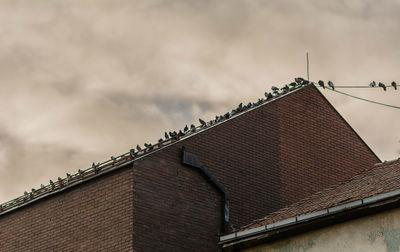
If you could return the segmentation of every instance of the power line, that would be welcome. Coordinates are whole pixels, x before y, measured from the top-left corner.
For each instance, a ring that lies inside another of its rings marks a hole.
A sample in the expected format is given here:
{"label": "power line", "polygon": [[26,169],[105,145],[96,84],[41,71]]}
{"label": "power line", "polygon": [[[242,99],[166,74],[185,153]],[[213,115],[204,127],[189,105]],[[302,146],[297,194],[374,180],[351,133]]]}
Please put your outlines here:
{"label": "power line", "polygon": [[[372,103],[380,105],[389,107],[393,108],[400,109],[400,106],[396,106],[382,103],[366,99],[352,95],[339,91],[333,89],[329,87],[326,87],[326,89],[348,96],[353,98],[361,100]],[[337,88],[336,85],[335,88]]]}
{"label": "power line", "polygon": [[[369,86],[336,86],[335,84],[335,89],[338,88],[383,88],[378,86],[373,87]],[[386,88],[394,88],[394,86],[386,86]],[[396,85],[396,87],[400,87],[400,85]],[[321,88],[323,87],[320,86],[316,86]]]}

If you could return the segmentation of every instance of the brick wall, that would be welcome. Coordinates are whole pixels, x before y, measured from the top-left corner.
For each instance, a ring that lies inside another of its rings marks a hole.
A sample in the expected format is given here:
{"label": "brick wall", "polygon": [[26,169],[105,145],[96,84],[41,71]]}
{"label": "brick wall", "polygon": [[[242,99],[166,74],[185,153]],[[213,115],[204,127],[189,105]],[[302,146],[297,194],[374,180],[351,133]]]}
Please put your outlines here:
{"label": "brick wall", "polygon": [[376,157],[319,92],[315,87],[309,86],[260,108],[166,148],[134,165],[135,182],[134,206],[134,251],[141,251],[179,251],[216,251],[218,239],[216,235],[220,230],[220,194],[196,171],[180,164],[180,147],[185,146],[186,150],[198,156],[199,159],[230,193],[230,216],[233,223],[243,225],[274,211],[326,187],[348,178],[379,161]]}
{"label": "brick wall", "polygon": [[379,161],[314,86],[308,86],[238,117],[183,140],[137,161],[131,166],[102,177],[0,217],[0,250],[39,251],[47,250],[84,251],[129,251],[133,243],[133,251],[218,251],[218,234],[221,230],[221,195],[197,169],[181,165],[180,147],[185,146],[186,150],[196,155],[215,177],[230,192],[230,219],[233,224],[243,225],[331,185],[348,178]]}
{"label": "brick wall", "polygon": [[132,182],[132,168],[124,168],[118,171],[87,182],[81,185],[34,203],[10,213],[0,216],[0,251],[128,251],[132,250],[133,207]]}

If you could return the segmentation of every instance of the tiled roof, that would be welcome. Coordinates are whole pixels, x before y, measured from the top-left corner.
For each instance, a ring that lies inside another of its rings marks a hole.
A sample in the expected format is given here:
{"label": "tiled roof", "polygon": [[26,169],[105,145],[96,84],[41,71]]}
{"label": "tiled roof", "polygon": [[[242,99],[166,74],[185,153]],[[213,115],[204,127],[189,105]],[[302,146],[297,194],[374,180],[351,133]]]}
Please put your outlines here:
{"label": "tiled roof", "polygon": [[319,211],[331,207],[351,202],[372,196],[400,189],[400,157],[398,159],[377,164],[369,168],[348,180],[334,186],[318,192],[295,203],[270,214],[263,218],[254,221],[248,225],[241,227],[239,231],[251,229],[280,221],[297,216]]}
{"label": "tiled roof", "polygon": [[265,98],[261,98],[255,103],[241,104],[230,112],[218,116],[213,120],[205,122],[198,126],[193,125],[184,130],[176,131],[172,132],[172,137],[166,138],[161,138],[156,144],[147,144],[139,150],[132,149],[128,152],[110,159],[102,163],[93,164],[91,167],[84,170],[79,170],[74,174],[69,174],[64,178],[59,178],[53,182],[51,179],[49,184],[25,193],[21,196],[0,205],[0,215],[4,214],[17,208],[35,201],[42,198],[64,190],[71,187],[110,171],[126,165],[173,144],[181,140],[218,125],[252,110],[276,100],[305,86],[315,84],[300,78],[296,78],[296,82],[293,82],[281,88],[272,87],[273,93],[265,92]]}

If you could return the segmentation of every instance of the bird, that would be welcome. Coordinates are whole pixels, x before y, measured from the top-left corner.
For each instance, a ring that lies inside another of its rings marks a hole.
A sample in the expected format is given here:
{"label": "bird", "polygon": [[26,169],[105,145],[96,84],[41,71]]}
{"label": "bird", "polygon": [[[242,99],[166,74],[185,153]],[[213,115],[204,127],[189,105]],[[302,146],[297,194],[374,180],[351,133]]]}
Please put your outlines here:
{"label": "bird", "polygon": [[308,85],[310,82],[307,80],[303,80],[302,84],[304,85]]}
{"label": "bird", "polygon": [[80,168],[78,171],[79,174],[83,174],[83,172]]}
{"label": "bird", "polygon": [[303,84],[301,83],[305,80],[302,78],[298,77],[294,79],[296,83],[301,84]]}
{"label": "bird", "polygon": [[109,157],[111,158],[111,160],[115,161],[117,159],[113,156]]}
{"label": "bird", "polygon": [[185,135],[182,131],[183,130],[179,130],[178,136],[181,137]]}
{"label": "bird", "polygon": [[199,121],[202,126],[205,126],[206,124],[206,122],[204,121],[200,118],[199,117]]}
{"label": "bird", "polygon": [[271,93],[267,93],[267,91],[265,95],[267,99],[267,100],[273,98],[273,95]]}
{"label": "bird", "polygon": [[188,129],[189,129],[187,125],[184,127],[184,132],[188,131]]}
{"label": "bird", "polygon": [[293,82],[288,85],[293,88],[296,87],[297,83],[295,82]]}
{"label": "bird", "polygon": [[96,165],[93,161],[92,166],[92,168],[96,168]]}
{"label": "bird", "polygon": [[396,90],[397,90],[397,86],[396,82],[393,81],[391,84],[394,88]]}
{"label": "bird", "polygon": [[238,106],[237,110],[240,111],[244,110],[243,109],[243,103],[240,103]]}
{"label": "bird", "polygon": [[62,178],[60,177],[57,178],[59,179],[57,180],[62,181]]}
{"label": "bird", "polygon": [[34,192],[37,190],[33,188],[32,187],[31,191]]}
{"label": "bird", "polygon": [[381,82],[379,82],[378,86],[383,88],[384,91],[386,91],[386,85]]}
{"label": "bird", "polygon": [[52,185],[55,183],[51,180],[49,180],[49,183]]}
{"label": "bird", "polygon": [[319,80],[318,83],[321,87],[323,87],[324,90],[325,88],[325,86],[323,81],[321,80]]}
{"label": "bird", "polygon": [[68,178],[71,177],[71,174],[67,173],[66,174],[66,175]]}
{"label": "bird", "polygon": [[376,87],[376,85],[375,81],[373,81],[368,85],[371,87]]}
{"label": "bird", "polygon": [[285,93],[289,91],[289,87],[290,86],[286,85],[282,88],[280,89],[283,90]]}
{"label": "bird", "polygon": [[190,124],[192,125],[190,127],[193,132],[197,129],[196,128],[194,124]]}
{"label": "bird", "polygon": [[41,188],[45,188],[45,187],[42,183],[40,186]]}
{"label": "bird", "polygon": [[157,141],[160,143],[164,140],[161,138]]}
{"label": "bird", "polygon": [[280,89],[274,86],[273,87],[272,85],[271,90],[276,91],[278,91]]}
{"label": "bird", "polygon": [[166,131],[164,135],[166,140],[169,139],[169,136],[167,132]]}
{"label": "bird", "polygon": [[138,152],[142,151],[142,148],[138,145],[137,144],[136,148],[138,151]]}
{"label": "bird", "polygon": [[28,195],[28,192],[26,191],[24,191],[24,195]]}
{"label": "bird", "polygon": [[334,90],[335,89],[334,86],[333,82],[329,81],[328,82],[328,86],[332,88]]}
{"label": "bird", "polygon": [[235,224],[231,223],[231,226],[232,230],[237,230],[239,227]]}
{"label": "bird", "polygon": [[224,118],[227,119],[230,117],[230,113],[228,111],[225,115],[224,113]]}

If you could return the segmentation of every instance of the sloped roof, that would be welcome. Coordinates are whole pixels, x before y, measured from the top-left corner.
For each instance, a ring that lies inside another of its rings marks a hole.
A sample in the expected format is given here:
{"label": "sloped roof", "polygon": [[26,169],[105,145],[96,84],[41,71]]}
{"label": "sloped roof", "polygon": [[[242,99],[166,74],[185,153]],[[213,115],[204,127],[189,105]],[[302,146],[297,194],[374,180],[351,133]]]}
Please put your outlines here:
{"label": "sloped roof", "polygon": [[367,198],[373,196],[393,191],[400,189],[400,157],[398,159],[377,164],[369,168],[348,180],[331,187],[318,192],[295,203],[287,207],[281,209],[251,223],[236,231],[243,231],[278,222],[286,219],[319,211],[332,207]]}
{"label": "sloped roof", "polygon": [[217,116],[214,120],[208,121],[201,125],[190,127],[186,131],[182,130],[181,134],[174,132],[175,136],[165,139],[161,139],[156,143],[148,145],[139,150],[132,149],[128,152],[110,159],[104,162],[95,164],[84,170],[79,170],[74,174],[67,174],[67,177],[62,178],[52,181],[47,185],[25,193],[21,196],[0,205],[0,215],[4,214],[40,199],[65,190],[66,189],[84,182],[111,171],[125,166],[165,148],[177,143],[182,140],[224,123],[230,120],[288,95],[314,83],[298,78],[297,82],[293,82],[279,89],[276,87],[273,93],[265,92],[265,98],[260,98],[255,103],[241,104],[230,112]]}

